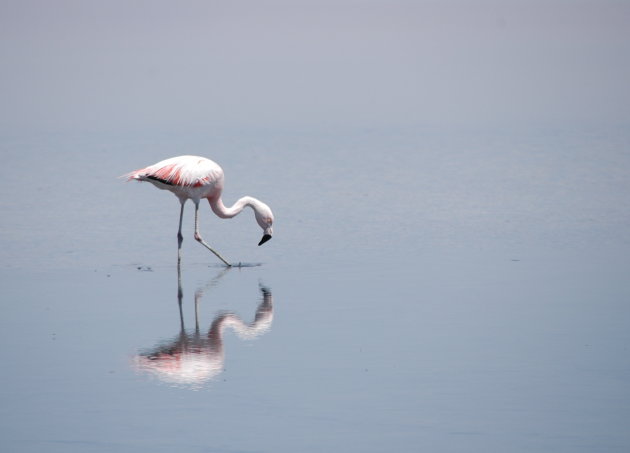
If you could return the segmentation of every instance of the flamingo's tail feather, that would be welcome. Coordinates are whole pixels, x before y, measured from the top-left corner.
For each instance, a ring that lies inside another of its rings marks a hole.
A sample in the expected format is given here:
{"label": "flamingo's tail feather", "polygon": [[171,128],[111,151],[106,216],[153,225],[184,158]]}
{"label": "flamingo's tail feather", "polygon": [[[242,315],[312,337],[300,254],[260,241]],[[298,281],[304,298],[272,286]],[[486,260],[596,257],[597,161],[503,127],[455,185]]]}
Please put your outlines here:
{"label": "flamingo's tail feather", "polygon": [[146,169],[139,169],[141,170],[136,170],[129,173],[124,174],[118,177],[121,179],[125,179],[126,181],[137,180],[142,180],[144,175],[144,170]]}

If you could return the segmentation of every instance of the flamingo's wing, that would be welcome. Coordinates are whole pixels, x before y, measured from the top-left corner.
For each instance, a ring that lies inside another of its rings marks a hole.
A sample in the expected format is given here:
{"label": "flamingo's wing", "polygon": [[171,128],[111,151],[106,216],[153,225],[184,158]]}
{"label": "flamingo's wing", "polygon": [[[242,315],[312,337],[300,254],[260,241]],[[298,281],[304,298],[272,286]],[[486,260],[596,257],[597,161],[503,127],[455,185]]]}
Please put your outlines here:
{"label": "flamingo's wing", "polygon": [[167,159],[145,168],[137,170],[126,175],[128,180],[134,179],[139,180],[151,180],[158,181],[164,184],[186,187],[198,187],[213,184],[223,179],[223,172],[219,165],[208,159],[196,156],[180,156],[173,158]]}

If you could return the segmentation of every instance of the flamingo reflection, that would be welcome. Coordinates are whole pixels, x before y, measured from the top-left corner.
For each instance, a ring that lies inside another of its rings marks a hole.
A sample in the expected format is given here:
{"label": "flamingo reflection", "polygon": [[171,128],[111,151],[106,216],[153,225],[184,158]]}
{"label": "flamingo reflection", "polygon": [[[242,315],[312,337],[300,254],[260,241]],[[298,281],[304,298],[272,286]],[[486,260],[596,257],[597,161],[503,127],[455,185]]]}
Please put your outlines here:
{"label": "flamingo reflection", "polygon": [[205,290],[216,285],[218,281],[230,268],[226,268],[203,288],[199,288],[195,293],[195,329],[185,329],[182,307],[183,293],[181,283],[181,275],[178,268],[178,298],[180,317],[180,334],[136,355],[133,360],[135,368],[139,371],[146,372],[166,383],[198,388],[215,377],[223,371],[225,358],[223,336],[226,329],[232,329],[238,337],[245,340],[256,338],[270,329],[273,318],[272,294],[269,288],[260,285],[261,299],[256,311],[253,322],[247,324],[236,314],[228,312],[216,314],[207,333],[202,334],[199,327],[198,307]]}

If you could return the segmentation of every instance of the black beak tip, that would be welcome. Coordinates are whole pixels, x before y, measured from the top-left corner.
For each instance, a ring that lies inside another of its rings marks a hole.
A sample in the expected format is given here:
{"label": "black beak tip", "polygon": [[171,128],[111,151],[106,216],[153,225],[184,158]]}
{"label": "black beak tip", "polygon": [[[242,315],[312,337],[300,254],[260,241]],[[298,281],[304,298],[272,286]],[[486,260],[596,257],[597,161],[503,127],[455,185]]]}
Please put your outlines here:
{"label": "black beak tip", "polygon": [[258,244],[258,246],[260,246],[272,238],[272,236],[268,234],[265,234],[262,238]]}

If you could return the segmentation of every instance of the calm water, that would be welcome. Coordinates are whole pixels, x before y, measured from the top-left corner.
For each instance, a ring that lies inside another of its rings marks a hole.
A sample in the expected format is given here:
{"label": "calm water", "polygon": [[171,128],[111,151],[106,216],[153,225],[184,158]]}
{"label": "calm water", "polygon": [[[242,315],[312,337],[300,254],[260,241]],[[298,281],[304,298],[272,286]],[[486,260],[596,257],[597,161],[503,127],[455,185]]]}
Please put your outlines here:
{"label": "calm water", "polygon": [[[617,131],[608,135],[564,133],[462,134],[456,138],[401,130],[397,135],[369,132],[346,135],[262,137],[263,151],[244,140],[223,144],[200,136],[195,143],[144,143],[127,139],[104,141],[65,138],[4,143],[2,156],[14,173],[5,176],[2,224],[2,372],[0,383],[3,450],[19,452],[160,451],[272,452],[307,451],[624,451],[628,450],[630,309],[628,205],[630,199],[628,134]],[[202,229],[208,241],[231,259],[263,265],[225,270],[192,239],[192,211],[189,206],[180,283],[175,263],[178,204],[174,196],[145,184],[124,183],[115,177],[171,154],[188,153],[198,148],[211,149],[227,173],[226,203],[247,192],[270,203],[277,215],[274,240],[257,248],[260,231],[249,211],[230,221],[220,221],[203,205]],[[21,184],[34,166],[48,169],[48,177]]]}
{"label": "calm water", "polygon": [[[22,0],[0,3],[0,155],[1,159],[0,228],[0,451],[21,453],[160,452],[250,453],[511,452],[630,452],[630,89],[630,3],[614,1],[378,1],[83,2]],[[271,205],[276,217],[273,240],[258,248],[261,232],[250,211],[228,221],[216,218],[206,203],[201,206],[201,233],[228,260],[257,265],[226,270],[193,239],[193,210],[186,207],[182,269],[176,267],[177,198],[148,184],[126,183],[117,176],[182,153],[202,155],[217,161],[226,171],[225,204],[249,194]]]}

